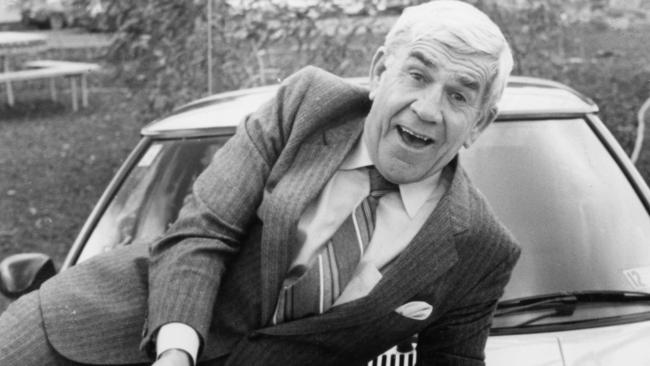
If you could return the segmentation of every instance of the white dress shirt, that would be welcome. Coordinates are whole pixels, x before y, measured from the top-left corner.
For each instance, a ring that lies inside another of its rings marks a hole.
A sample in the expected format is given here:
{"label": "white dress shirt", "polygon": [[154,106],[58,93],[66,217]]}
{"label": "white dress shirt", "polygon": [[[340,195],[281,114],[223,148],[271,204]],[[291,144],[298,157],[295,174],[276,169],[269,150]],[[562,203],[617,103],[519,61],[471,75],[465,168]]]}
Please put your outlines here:
{"label": "white dress shirt", "polygon": [[[363,254],[360,265],[350,281],[337,300],[334,306],[365,296],[381,278],[381,269],[400,254],[414,237],[435,208],[440,199],[449,187],[449,181],[441,178],[441,172],[417,182],[399,185],[399,192],[391,192],[381,197],[377,206],[375,230],[367,249]],[[373,165],[362,137],[323,189],[316,200],[308,205],[299,220],[297,230],[298,239],[303,246],[291,265],[308,265],[314,259],[321,248],[360,202],[369,194],[369,179],[365,167]],[[170,323],[161,327],[157,337],[157,354],[173,348],[185,351],[191,356],[195,364],[199,345],[199,337],[194,329],[182,323]]]}

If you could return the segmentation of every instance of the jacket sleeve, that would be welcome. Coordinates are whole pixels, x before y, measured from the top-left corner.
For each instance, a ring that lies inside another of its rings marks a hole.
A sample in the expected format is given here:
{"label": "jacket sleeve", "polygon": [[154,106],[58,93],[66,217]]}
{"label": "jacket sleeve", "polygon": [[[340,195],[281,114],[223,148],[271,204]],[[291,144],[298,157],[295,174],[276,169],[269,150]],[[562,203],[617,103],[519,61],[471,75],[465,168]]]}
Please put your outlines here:
{"label": "jacket sleeve", "polygon": [[418,355],[417,365],[484,366],[484,350],[498,300],[502,294],[520,254],[520,249],[513,245],[507,253],[467,292],[463,299],[433,325],[419,334],[417,351]]}
{"label": "jacket sleeve", "polygon": [[212,311],[223,274],[231,257],[239,252],[241,243],[261,201],[269,173],[287,141],[291,132],[294,114],[299,107],[303,93],[308,89],[312,72],[307,68],[284,81],[275,97],[241,123],[235,134],[216,154],[212,162],[194,183],[192,197],[182,209],[177,220],[166,234],[150,245],[148,316],[145,326],[141,348],[151,353],[155,334],[160,326],[172,322],[184,323],[195,329],[204,341],[212,318]]}

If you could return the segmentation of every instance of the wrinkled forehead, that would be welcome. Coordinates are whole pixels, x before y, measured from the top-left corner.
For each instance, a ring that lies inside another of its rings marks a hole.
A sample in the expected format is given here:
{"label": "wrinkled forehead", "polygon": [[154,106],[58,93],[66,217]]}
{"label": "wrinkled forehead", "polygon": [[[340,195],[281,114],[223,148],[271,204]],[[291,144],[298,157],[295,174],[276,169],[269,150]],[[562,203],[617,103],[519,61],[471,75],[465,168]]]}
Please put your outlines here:
{"label": "wrinkled forehead", "polygon": [[415,62],[430,70],[436,71],[443,69],[453,74],[458,83],[477,91],[485,91],[496,74],[499,62],[494,57],[479,50],[471,49],[467,47],[460,47],[455,44],[427,37],[421,37],[408,42],[397,48],[395,54],[388,56],[399,58],[407,62]]}
{"label": "wrinkled forehead", "polygon": [[461,24],[454,24],[453,26],[445,27],[428,24],[414,23],[409,27],[399,29],[386,39],[385,47],[389,53],[405,48],[413,47],[414,45],[423,44],[439,45],[444,48],[446,53],[452,54],[461,58],[470,58],[479,60],[483,63],[490,64],[489,69],[495,73],[498,68],[499,58],[502,43],[475,29],[468,25],[460,28]]}

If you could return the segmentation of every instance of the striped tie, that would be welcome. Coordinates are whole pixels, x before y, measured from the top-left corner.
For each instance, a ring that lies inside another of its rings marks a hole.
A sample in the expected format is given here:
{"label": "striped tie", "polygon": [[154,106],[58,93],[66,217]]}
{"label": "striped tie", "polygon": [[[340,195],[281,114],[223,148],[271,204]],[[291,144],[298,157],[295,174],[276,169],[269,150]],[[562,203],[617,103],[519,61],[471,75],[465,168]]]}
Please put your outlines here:
{"label": "striped tie", "polygon": [[383,178],[379,172],[373,167],[369,167],[370,193],[354,210],[346,219],[316,256],[311,267],[298,265],[291,268],[285,279],[278,301],[273,320],[275,324],[312,315],[320,314],[328,310],[336,300],[350,280],[368,245],[374,231],[375,213],[379,199],[385,194],[397,190],[397,186]]}

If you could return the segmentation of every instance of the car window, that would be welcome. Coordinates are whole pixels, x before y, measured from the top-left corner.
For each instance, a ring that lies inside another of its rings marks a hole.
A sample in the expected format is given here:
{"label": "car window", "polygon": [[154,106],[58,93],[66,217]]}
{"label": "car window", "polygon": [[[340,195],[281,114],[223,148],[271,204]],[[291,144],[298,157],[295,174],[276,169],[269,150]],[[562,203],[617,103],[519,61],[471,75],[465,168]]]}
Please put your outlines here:
{"label": "car window", "polygon": [[504,299],[568,291],[617,290],[650,291],[649,271],[650,267],[650,216],[622,171],[584,119],[570,120],[526,121],[497,123],[487,129],[475,145],[463,154],[462,160],[471,178],[486,196],[494,210],[522,245],[522,256],[505,291]]}
{"label": "car window", "polygon": [[146,150],[132,169],[104,212],[90,236],[80,256],[79,262],[99,253],[121,246],[136,243],[148,243],[162,234],[177,217],[179,211],[190,192],[193,181],[211,160],[215,152],[226,141],[224,137],[154,141]]}

